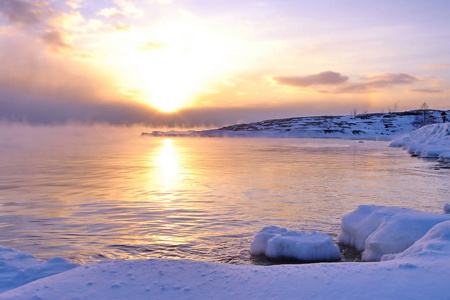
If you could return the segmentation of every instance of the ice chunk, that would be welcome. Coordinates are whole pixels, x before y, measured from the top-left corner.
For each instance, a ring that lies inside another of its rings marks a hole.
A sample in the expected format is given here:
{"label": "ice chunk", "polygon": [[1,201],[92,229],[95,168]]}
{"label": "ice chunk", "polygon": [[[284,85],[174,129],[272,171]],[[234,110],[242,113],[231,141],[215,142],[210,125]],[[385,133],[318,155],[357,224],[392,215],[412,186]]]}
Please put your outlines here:
{"label": "ice chunk", "polygon": [[284,258],[295,259],[307,262],[330,261],[336,261],[340,260],[340,253],[339,249],[333,242],[331,236],[324,233],[318,233],[314,231],[310,233],[294,231],[288,231],[284,228],[274,226],[263,228],[255,237],[249,249],[253,255],[259,255],[264,254],[271,258]]}
{"label": "ice chunk", "polygon": [[276,226],[269,226],[271,227],[266,227],[261,230],[255,237],[250,247],[250,251],[252,255],[260,255],[265,254],[268,242],[270,239],[278,235],[280,235],[287,232],[287,229],[283,228],[280,228]]}
{"label": "ice chunk", "polygon": [[428,231],[425,235],[404,251],[400,253],[396,254],[389,254],[382,256],[382,261],[412,256],[426,256],[426,255],[434,257],[439,254],[446,256],[450,256],[450,221],[445,221],[447,222],[442,222],[436,225]]}
{"label": "ice chunk", "polygon": [[368,261],[375,261],[380,260],[383,255],[398,253],[403,251],[412,245],[423,236],[435,225],[441,222],[450,220],[450,215],[427,213],[405,208],[395,207],[375,206],[361,205],[358,209],[342,218],[341,230],[338,236],[338,242],[344,244],[352,246],[363,252],[362,259]]}

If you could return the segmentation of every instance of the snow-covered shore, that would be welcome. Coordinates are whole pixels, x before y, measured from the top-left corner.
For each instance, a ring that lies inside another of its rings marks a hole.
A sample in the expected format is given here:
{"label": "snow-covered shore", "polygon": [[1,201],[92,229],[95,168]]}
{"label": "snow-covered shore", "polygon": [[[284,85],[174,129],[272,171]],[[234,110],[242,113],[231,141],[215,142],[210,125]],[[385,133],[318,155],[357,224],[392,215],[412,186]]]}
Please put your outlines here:
{"label": "snow-covered shore", "polygon": [[[382,262],[338,263],[326,263],[295,265],[261,266],[247,266],[180,260],[149,260],[107,261],[85,266],[75,266],[62,259],[55,259],[46,263],[36,259],[29,254],[15,250],[0,248],[1,287],[5,292],[0,295],[0,299],[221,299],[349,299],[353,298],[370,299],[448,299],[448,280],[450,273],[450,216],[445,214],[432,214],[394,207],[363,206],[343,218],[341,226],[345,232],[340,240],[360,244],[363,239],[366,247],[371,244],[367,242],[374,234],[378,236],[387,227],[391,226],[384,240],[389,242],[377,245],[385,254]],[[394,243],[403,246],[411,243],[411,238],[416,240],[401,253],[392,253]],[[24,273],[28,274],[29,283],[23,284]],[[52,263],[55,267],[54,273],[61,273],[49,276]]]}
{"label": "snow-covered shore", "polygon": [[450,162],[450,123],[426,125],[398,139],[391,143],[391,147],[402,147],[412,155],[424,158],[436,158],[441,162]]}
{"label": "snow-covered shore", "polygon": [[165,260],[121,261],[99,263],[74,269],[57,275],[39,280],[0,295],[0,299],[356,299],[448,299],[449,259],[412,258],[408,257],[387,262],[371,263],[344,263],[276,266],[267,267],[245,266],[199,262],[195,261]]}
{"label": "snow-covered shore", "polygon": [[283,119],[266,120],[259,122],[243,124],[237,124],[216,129],[197,131],[192,130],[186,131],[161,131],[145,132],[141,135],[152,136],[166,136],[170,137],[181,136],[214,137],[258,137],[271,138],[275,137],[298,138],[331,138],[354,139],[377,140],[392,140],[400,136],[411,132],[424,124],[441,122],[441,111],[437,110],[415,110],[403,112],[361,114],[353,116],[329,116],[299,117]]}

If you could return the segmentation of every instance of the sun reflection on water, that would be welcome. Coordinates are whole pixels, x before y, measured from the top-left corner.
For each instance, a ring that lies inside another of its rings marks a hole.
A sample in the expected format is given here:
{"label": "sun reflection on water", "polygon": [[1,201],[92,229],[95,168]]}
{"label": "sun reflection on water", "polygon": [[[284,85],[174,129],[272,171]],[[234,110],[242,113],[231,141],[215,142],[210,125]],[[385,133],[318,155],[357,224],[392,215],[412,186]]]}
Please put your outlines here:
{"label": "sun reflection on water", "polygon": [[156,157],[156,165],[158,169],[158,173],[153,179],[158,181],[159,185],[169,189],[173,189],[176,186],[179,179],[180,170],[179,165],[179,156],[173,143],[171,139],[165,139],[162,146],[157,149],[159,153]]}

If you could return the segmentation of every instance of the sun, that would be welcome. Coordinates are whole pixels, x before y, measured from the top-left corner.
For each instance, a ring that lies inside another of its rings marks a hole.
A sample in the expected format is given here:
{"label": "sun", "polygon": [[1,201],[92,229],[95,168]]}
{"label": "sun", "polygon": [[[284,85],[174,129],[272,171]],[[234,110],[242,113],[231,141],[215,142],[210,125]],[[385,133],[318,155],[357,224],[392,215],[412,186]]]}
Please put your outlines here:
{"label": "sun", "polygon": [[[136,90],[140,96],[140,101],[163,112],[173,112],[188,106],[192,100],[204,90],[217,74],[220,64],[224,62],[225,49],[223,43],[218,36],[211,33],[195,22],[182,22],[168,24],[155,28],[146,33],[140,33],[135,38],[143,46],[132,49],[120,59],[121,65],[120,71],[124,80],[124,90]],[[146,39],[150,35],[145,44],[141,42]]]}
{"label": "sun", "polygon": [[205,77],[205,67],[196,61],[195,57],[189,53],[185,53],[176,47],[173,49],[165,49],[158,51],[161,53],[151,53],[152,57],[147,58],[148,70],[144,70],[141,76],[147,83],[142,88],[145,97],[144,101],[161,111],[166,112],[173,112],[185,106],[196,94],[199,88],[203,84]]}
{"label": "sun", "polygon": [[107,54],[100,60],[112,71],[120,97],[130,101],[137,101],[163,112],[171,113],[184,108],[195,106],[202,94],[220,93],[219,86],[224,79],[245,68],[248,59],[241,54],[246,48],[246,41],[238,34],[225,30],[221,27],[211,26],[206,21],[186,13],[177,14],[177,18],[165,19],[157,23],[149,21],[149,24],[136,27],[104,38],[101,45]]}

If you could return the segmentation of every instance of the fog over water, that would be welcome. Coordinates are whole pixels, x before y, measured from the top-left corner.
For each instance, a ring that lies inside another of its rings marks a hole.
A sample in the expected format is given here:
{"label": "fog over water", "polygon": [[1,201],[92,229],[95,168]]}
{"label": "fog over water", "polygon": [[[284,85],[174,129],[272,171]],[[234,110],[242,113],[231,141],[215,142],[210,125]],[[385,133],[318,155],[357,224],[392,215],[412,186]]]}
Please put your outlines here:
{"label": "fog over water", "polygon": [[450,194],[448,182],[450,169],[436,162],[414,158],[398,148],[389,148],[387,142],[324,139],[196,138],[160,138],[140,136],[142,128],[61,126],[50,127],[2,126],[0,130],[0,245],[30,252],[43,259],[62,256],[74,261],[85,263],[106,259],[159,258],[182,258],[198,260],[249,264],[254,263],[249,253],[249,245],[257,231],[266,226],[275,225],[294,230],[326,232],[336,238],[341,217],[361,204],[394,205],[440,213]]}

